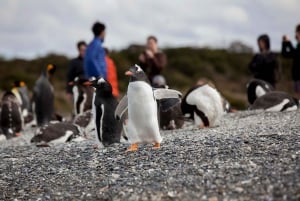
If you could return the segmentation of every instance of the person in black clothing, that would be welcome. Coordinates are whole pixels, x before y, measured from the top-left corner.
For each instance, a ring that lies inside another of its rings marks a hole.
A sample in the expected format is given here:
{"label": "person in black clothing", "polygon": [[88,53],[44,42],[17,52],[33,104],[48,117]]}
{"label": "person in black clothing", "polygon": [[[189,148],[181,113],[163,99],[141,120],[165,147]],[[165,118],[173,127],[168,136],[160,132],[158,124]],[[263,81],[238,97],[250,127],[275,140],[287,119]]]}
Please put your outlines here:
{"label": "person in black clothing", "polygon": [[296,48],[294,48],[289,38],[285,35],[283,37],[282,45],[282,49],[281,53],[283,57],[289,58],[293,59],[292,70],[292,78],[294,81],[294,88],[297,98],[300,99],[300,24],[298,24],[296,28],[296,35],[295,37],[297,41],[297,45]]}
{"label": "person in black clothing", "polygon": [[140,66],[144,71],[148,77],[149,80],[152,84],[153,80],[153,79],[156,75],[160,75],[162,71],[165,67],[167,63],[167,59],[166,54],[161,51],[158,47],[158,41],[156,37],[154,36],[149,36],[147,39],[147,43],[146,48],[139,56],[139,64]]}
{"label": "person in black clothing", "polygon": [[75,58],[71,60],[68,68],[67,77],[67,83],[66,92],[71,101],[72,99],[73,92],[72,91],[72,86],[68,84],[71,82],[77,77],[85,77],[84,68],[83,64],[84,65],[83,61],[85,53],[86,47],[87,46],[85,42],[83,41],[79,41],[77,44],[77,48],[79,53],[78,57]]}
{"label": "person in black clothing", "polygon": [[254,55],[253,59],[252,60],[249,65],[249,69],[253,75],[255,79],[260,79],[266,81],[271,84],[275,89],[276,82],[278,81],[279,73],[278,74],[279,68],[279,64],[276,55],[272,52],[270,50],[270,40],[268,35],[264,34],[260,36],[259,36],[257,40],[260,52],[260,53]]}

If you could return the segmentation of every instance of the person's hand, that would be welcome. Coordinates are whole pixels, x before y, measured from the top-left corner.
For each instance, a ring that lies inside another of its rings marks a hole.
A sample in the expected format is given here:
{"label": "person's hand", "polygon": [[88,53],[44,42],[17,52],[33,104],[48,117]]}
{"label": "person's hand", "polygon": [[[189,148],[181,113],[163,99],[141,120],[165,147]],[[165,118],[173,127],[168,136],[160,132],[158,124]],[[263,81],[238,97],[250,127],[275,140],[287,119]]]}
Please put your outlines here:
{"label": "person's hand", "polygon": [[287,35],[283,35],[282,40],[284,42],[289,42],[290,40],[288,36]]}
{"label": "person's hand", "polygon": [[153,58],[154,56],[153,52],[151,50],[147,49],[146,52],[146,53],[149,58]]}
{"label": "person's hand", "polygon": [[145,62],[145,58],[144,54],[140,54],[139,59],[140,62]]}

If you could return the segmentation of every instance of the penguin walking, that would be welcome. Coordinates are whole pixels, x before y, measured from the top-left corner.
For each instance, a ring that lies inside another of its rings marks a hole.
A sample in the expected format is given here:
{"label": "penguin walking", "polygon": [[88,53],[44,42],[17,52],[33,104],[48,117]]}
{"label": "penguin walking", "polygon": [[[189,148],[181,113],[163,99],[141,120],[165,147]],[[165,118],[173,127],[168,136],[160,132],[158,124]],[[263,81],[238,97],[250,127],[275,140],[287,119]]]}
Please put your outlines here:
{"label": "penguin walking", "polygon": [[247,85],[247,94],[248,102],[251,104],[253,104],[256,99],[271,91],[274,91],[274,87],[270,84],[267,82],[263,80],[257,79],[252,79]]}
{"label": "penguin walking", "polygon": [[36,82],[34,87],[33,90],[33,106],[32,106],[36,121],[38,126],[42,126],[48,123],[53,119],[54,113],[54,90],[52,85],[49,80],[49,76],[54,73],[55,69],[55,66],[51,64],[47,66],[47,72],[42,72],[42,73]]}
{"label": "penguin walking", "polygon": [[290,111],[297,110],[299,107],[299,100],[293,97],[287,93],[283,92],[276,91],[272,91],[256,99],[249,109],[251,110],[262,109],[269,112]]}
{"label": "penguin walking", "polygon": [[62,143],[73,141],[80,141],[84,140],[84,134],[78,125],[66,122],[50,122],[49,124],[45,125],[38,129],[37,130],[35,136],[34,135],[30,142],[35,144],[39,147],[45,147]]}
{"label": "penguin walking", "polygon": [[84,113],[84,112],[92,109],[93,96],[94,92],[93,88],[89,87],[83,84],[87,81],[87,79],[78,77],[76,77],[73,82],[71,82],[68,84],[74,87],[72,88],[73,94],[73,111],[74,115],[76,115]]}
{"label": "penguin walking", "polygon": [[115,114],[116,118],[120,118],[128,108],[128,117],[127,136],[128,140],[131,144],[130,148],[126,151],[136,151],[138,148],[138,143],[154,143],[154,149],[160,148],[160,144],[162,140],[159,129],[157,106],[156,99],[171,98],[178,98],[179,95],[182,95],[179,92],[166,89],[161,89],[153,90],[147,77],[143,70],[137,65],[135,65],[128,70],[124,75],[130,76],[130,79],[126,96],[124,96],[117,108]]}
{"label": "penguin walking", "polygon": [[87,82],[86,85],[89,85],[95,88],[94,96],[94,100],[93,115],[95,121],[96,129],[97,134],[96,137],[100,143],[102,143],[105,147],[113,143],[119,143],[122,130],[122,126],[121,122],[115,119],[114,114],[116,108],[118,104],[116,99],[112,93],[112,86],[108,81],[103,78],[100,78]]}
{"label": "penguin walking", "polygon": [[182,101],[181,106],[182,111],[184,115],[189,115],[188,117],[194,120],[194,125],[200,128],[215,126],[218,121],[224,113],[222,99],[220,93],[214,88],[209,85],[204,83],[204,84],[193,87],[187,92]]}
{"label": "penguin walking", "polygon": [[7,139],[21,135],[20,134],[20,133],[24,126],[24,121],[21,110],[21,106],[18,99],[16,97],[12,92],[7,92],[3,95],[2,100],[1,107],[0,122],[0,126],[4,135],[5,135]]}

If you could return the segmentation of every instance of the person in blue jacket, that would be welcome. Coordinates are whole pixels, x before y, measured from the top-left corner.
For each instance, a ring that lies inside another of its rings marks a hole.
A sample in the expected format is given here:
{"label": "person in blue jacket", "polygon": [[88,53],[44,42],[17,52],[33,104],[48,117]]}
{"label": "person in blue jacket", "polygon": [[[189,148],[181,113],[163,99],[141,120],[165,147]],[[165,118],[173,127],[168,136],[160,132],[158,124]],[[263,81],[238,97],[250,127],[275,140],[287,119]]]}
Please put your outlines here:
{"label": "person in blue jacket", "polygon": [[84,62],[84,66],[85,74],[88,79],[92,77],[98,78],[100,76],[106,79],[107,79],[107,68],[105,58],[105,51],[103,47],[102,46],[103,41],[104,43],[105,33],[105,26],[104,24],[96,21],[92,27],[92,31],[94,35],[94,39],[91,41],[87,47],[85,54]]}

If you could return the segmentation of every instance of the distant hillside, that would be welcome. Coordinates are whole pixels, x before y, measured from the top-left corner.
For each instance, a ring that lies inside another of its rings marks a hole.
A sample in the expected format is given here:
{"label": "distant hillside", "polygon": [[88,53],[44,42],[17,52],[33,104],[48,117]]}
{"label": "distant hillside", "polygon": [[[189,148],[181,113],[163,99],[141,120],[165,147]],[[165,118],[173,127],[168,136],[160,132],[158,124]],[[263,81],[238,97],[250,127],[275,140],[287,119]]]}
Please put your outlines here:
{"label": "distant hillside", "polygon": [[[248,64],[254,54],[250,53],[241,53],[218,49],[198,48],[184,47],[182,48],[169,48],[162,50],[167,54],[168,60],[168,64],[163,73],[167,80],[169,86],[185,93],[187,89],[193,85],[198,79],[204,77],[213,81],[224,96],[238,109],[243,109],[247,106],[245,90],[246,84],[251,77],[248,68]],[[31,90],[35,81],[38,77],[42,69],[49,63],[55,63],[58,67],[55,78],[53,80],[56,96],[56,109],[62,113],[71,112],[71,107],[64,96],[65,78],[67,68],[69,60],[66,56],[54,54],[49,55],[31,60],[16,59],[10,60],[6,60],[0,57],[0,90],[6,90],[10,88],[14,80],[24,80],[28,85]],[[111,56],[114,60],[117,66],[120,89],[123,94],[126,90],[128,82],[128,78],[124,76],[124,73],[129,67],[137,62],[137,58],[143,47],[138,45],[134,45],[126,49],[118,51],[112,51]],[[290,70],[291,62],[279,57],[282,68],[282,74],[280,83],[277,89],[291,92]]]}

